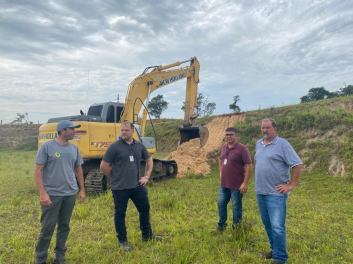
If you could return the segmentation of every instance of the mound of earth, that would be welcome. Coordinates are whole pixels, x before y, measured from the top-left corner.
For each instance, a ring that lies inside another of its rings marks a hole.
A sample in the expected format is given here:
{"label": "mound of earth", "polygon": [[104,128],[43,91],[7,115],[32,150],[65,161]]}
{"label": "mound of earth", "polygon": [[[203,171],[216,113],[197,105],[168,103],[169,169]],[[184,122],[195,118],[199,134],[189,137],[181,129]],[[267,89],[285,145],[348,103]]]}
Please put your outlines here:
{"label": "mound of earth", "polygon": [[210,173],[210,166],[208,163],[208,154],[212,152],[221,148],[224,143],[224,133],[225,129],[229,127],[233,127],[236,122],[243,121],[246,115],[243,114],[235,114],[231,115],[223,115],[215,118],[204,126],[208,128],[209,133],[209,137],[207,142],[202,149],[199,144],[199,139],[194,139],[184,143],[178,147],[178,149],[170,154],[166,159],[169,160],[175,160],[178,165],[178,173],[177,177],[184,177],[187,172],[191,172],[195,174],[200,174],[205,175]]}

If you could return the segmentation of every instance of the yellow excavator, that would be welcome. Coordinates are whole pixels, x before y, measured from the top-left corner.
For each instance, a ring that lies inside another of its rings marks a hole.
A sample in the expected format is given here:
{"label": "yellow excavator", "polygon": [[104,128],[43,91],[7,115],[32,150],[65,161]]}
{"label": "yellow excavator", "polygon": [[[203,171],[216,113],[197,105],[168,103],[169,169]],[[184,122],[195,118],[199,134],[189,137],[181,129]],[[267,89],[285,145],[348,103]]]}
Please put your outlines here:
{"label": "yellow excavator", "polygon": [[[141,141],[147,148],[149,153],[152,154],[156,152],[156,148],[155,139],[151,137],[145,137],[144,134],[148,111],[148,105],[150,94],[154,91],[165,86],[186,78],[185,112],[183,125],[179,128],[180,132],[180,144],[195,138],[200,138],[200,145],[202,146],[207,142],[208,136],[208,129],[196,124],[197,115],[197,92],[199,80],[200,63],[195,56],[191,59],[162,66],[152,66],[145,69],[142,74],[137,77],[130,83],[124,104],[117,102],[109,102],[94,104],[89,107],[87,114],[84,114],[81,110],[81,115],[59,117],[49,119],[47,123],[42,125],[39,129],[38,144],[38,148],[46,141],[57,138],[56,125],[61,120],[69,120],[82,126],[76,130],[75,138],[71,141],[77,145],[84,160],[83,169],[85,180],[85,187],[88,193],[97,193],[104,192],[110,188],[108,178],[100,171],[99,166],[105,152],[109,145],[120,138],[120,127],[122,122],[127,121],[134,123],[135,129],[133,137],[137,140]],[[177,173],[177,165],[175,161],[171,160],[165,160],[153,159],[154,164],[151,176],[153,180],[168,178],[174,178]],[[143,105],[145,106],[141,123],[141,126],[137,124],[138,115]],[[187,62],[191,62],[189,66],[173,69],[171,69]],[[141,163],[141,170],[143,175],[145,168],[145,164]]]}

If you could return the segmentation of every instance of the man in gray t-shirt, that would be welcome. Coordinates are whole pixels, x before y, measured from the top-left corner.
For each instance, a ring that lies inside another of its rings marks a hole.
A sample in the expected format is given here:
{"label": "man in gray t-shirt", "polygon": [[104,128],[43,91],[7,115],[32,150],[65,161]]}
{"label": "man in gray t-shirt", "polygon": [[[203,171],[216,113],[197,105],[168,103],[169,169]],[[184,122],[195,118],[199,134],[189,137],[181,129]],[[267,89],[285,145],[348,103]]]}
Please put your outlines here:
{"label": "man in gray t-shirt", "polygon": [[65,260],[66,242],[69,232],[69,224],[72,212],[75,204],[76,194],[79,189],[79,202],[82,203],[85,199],[84,181],[82,167],[83,161],[77,146],[70,142],[73,138],[75,134],[75,129],[81,125],[74,125],[71,121],[63,120],[58,123],[57,127],[58,137],[55,139],[44,143],[39,149],[35,163],[35,168],[34,177],[40,196],[41,212],[41,222],[42,226],[35,250],[35,264],[39,264],[46,263],[48,255],[48,248],[56,225],[57,223],[57,231],[54,264],[68,264]]}
{"label": "man in gray t-shirt", "polygon": [[[266,230],[269,239],[271,250],[264,256],[269,259],[273,258],[275,264],[286,263],[288,256],[286,246],[286,231],[285,227],[286,211],[286,204],[287,198],[290,192],[295,186],[299,180],[301,172],[302,162],[288,141],[277,136],[277,129],[275,121],[271,119],[262,119],[261,130],[264,137],[256,143],[255,166],[255,189],[261,218]],[[290,168],[292,168],[292,176],[290,179]]]}

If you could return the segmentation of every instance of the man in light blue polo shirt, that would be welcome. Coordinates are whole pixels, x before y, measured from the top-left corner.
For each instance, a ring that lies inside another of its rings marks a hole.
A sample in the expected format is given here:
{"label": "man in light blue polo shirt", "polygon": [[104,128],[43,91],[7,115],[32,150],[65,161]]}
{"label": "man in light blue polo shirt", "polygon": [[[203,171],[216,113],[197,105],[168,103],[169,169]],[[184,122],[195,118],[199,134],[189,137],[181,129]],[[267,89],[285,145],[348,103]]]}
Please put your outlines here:
{"label": "man in light blue polo shirt", "polygon": [[[271,119],[262,119],[261,129],[263,138],[257,141],[256,145],[255,164],[255,191],[257,198],[260,214],[269,239],[271,251],[265,254],[266,259],[274,258],[274,264],[286,263],[288,256],[286,246],[286,232],[285,228],[286,210],[286,204],[287,198],[291,190],[295,187],[299,180],[302,166],[302,162],[288,141],[277,136],[277,127],[275,121]],[[292,169],[292,177],[290,177],[290,166]]]}

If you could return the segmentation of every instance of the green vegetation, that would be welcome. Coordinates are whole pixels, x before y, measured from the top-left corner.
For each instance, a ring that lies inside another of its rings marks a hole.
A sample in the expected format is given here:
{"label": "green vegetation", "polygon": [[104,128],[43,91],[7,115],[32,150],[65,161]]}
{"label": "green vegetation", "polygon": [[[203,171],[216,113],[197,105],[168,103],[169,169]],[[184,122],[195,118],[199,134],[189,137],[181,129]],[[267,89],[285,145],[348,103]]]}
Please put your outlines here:
{"label": "green vegetation", "polygon": [[[209,232],[216,226],[218,219],[216,199],[218,194],[219,182],[218,165],[214,164],[209,175],[202,176],[188,173],[185,178],[163,181],[158,183],[150,182],[148,186],[152,211],[152,222],[155,233],[165,236],[163,242],[142,243],[140,237],[138,214],[132,203],[129,204],[127,215],[128,236],[133,249],[131,253],[124,252],[119,248],[114,228],[114,207],[111,193],[99,196],[88,196],[84,204],[76,204],[71,223],[71,232],[68,242],[67,260],[71,263],[203,263],[273,263],[262,258],[262,253],[269,250],[267,238],[258,211],[252,179],[248,193],[244,197],[244,219],[240,229],[233,233],[229,230],[216,234]],[[305,171],[298,185],[289,197],[287,219],[287,236],[290,259],[287,263],[353,263],[353,224],[351,200],[353,194],[352,165],[353,153],[353,118],[352,107],[353,97],[339,97],[303,104],[247,112],[244,121],[234,125],[240,132],[240,141],[248,146],[253,155],[256,140],[261,137],[260,124],[262,118],[274,118],[278,125],[280,135],[288,140],[304,161]],[[33,173],[36,151],[25,151],[36,148],[36,139],[14,150],[0,150],[0,191],[2,198],[0,205],[0,263],[33,263],[35,243],[40,229],[40,215],[39,196],[34,183]],[[159,151],[165,154],[176,149],[179,138],[178,129],[183,120],[161,121],[153,125],[157,135]],[[199,124],[204,125],[215,117],[206,116],[198,120]],[[49,251],[49,263],[53,260],[54,238]],[[152,126],[148,125],[146,129],[146,136],[154,136]],[[216,151],[208,156],[213,159],[219,155]],[[332,177],[328,174],[343,176],[347,177]],[[229,220],[231,220],[231,212],[229,207]]]}
{"label": "green vegetation", "polygon": [[332,92],[327,91],[324,87],[311,88],[308,93],[308,94],[300,98],[302,103],[310,102],[314,101],[323,100],[325,99],[339,97],[351,95],[353,94],[353,85],[349,85],[344,88],[340,88],[338,91]]}
{"label": "green vegetation", "polygon": [[158,94],[158,95],[154,97],[150,100],[148,105],[149,111],[150,114],[156,118],[159,119],[163,111],[165,111],[168,107],[168,105],[169,103],[163,99],[163,95]]}
{"label": "green vegetation", "polygon": [[[197,114],[201,117],[202,116],[212,115],[214,111],[216,108],[216,103],[208,101],[208,97],[201,93],[198,93],[197,96],[197,105],[196,110]],[[185,111],[185,102],[183,102],[183,107],[182,105],[181,110]]]}
{"label": "green vegetation", "polygon": [[234,96],[233,99],[233,103],[229,105],[229,108],[232,112],[237,113],[235,112],[240,112],[241,110],[239,106],[237,104],[240,100],[240,96],[238,95],[236,96]]}
{"label": "green vegetation", "polygon": [[22,113],[17,113],[17,117],[10,123],[13,124],[20,124],[24,123],[27,124],[31,124],[34,123],[29,120],[29,115],[28,113],[20,114]]}
{"label": "green vegetation", "polygon": [[26,142],[25,142],[14,149],[17,150],[28,151],[33,150],[37,150],[38,146],[38,138],[36,137],[32,138],[31,138]]}
{"label": "green vegetation", "polygon": [[181,126],[183,122],[180,118],[180,120],[176,120],[163,122],[163,120],[160,122],[153,123],[153,125],[149,124],[146,127],[145,132],[145,136],[148,137],[153,137],[156,139],[157,145],[157,149],[158,151],[163,153],[167,153],[176,149],[178,145],[179,137],[178,133],[180,125]]}
{"label": "green vegetation", "polygon": [[[124,252],[119,248],[113,224],[114,208],[111,193],[105,195],[88,197],[84,203],[76,205],[71,222],[71,233],[68,240],[67,262],[72,263],[102,264],[113,263],[233,263],[269,264],[273,262],[260,256],[269,249],[267,238],[258,211],[252,181],[248,192],[244,197],[244,219],[242,227],[235,234],[228,230],[223,233],[213,234],[209,231],[216,226],[218,219],[216,200],[219,186],[218,167],[214,165],[210,174],[203,177],[189,174],[187,178],[169,180],[157,183],[149,182],[148,187],[152,211],[151,216],[155,234],[161,234],[165,239],[161,242],[142,243],[140,236],[138,214],[132,203],[128,203],[127,222],[128,236],[133,249],[130,253]],[[331,177],[325,174],[313,174],[305,173],[296,189],[291,194],[288,201],[287,228],[288,247],[290,258],[288,263],[317,263],[353,263],[353,224],[351,200],[353,194],[352,181]],[[2,195],[0,206],[0,263],[12,264],[17,263],[33,263],[35,243],[40,229],[39,218],[40,214],[39,197],[33,178],[34,161],[37,151],[19,151],[7,150],[0,152],[0,191]],[[49,264],[53,260],[54,238],[49,250]],[[231,220],[231,211],[228,219]]]}
{"label": "green vegetation", "polygon": [[[348,132],[353,128],[353,113],[351,108],[353,97],[351,96],[337,98],[297,105],[288,106],[247,112],[245,116],[245,121],[236,124],[235,126],[240,132],[240,141],[246,145],[254,156],[256,140],[261,139],[260,123],[263,118],[272,118],[276,121],[278,128],[278,134],[289,141],[304,161],[305,169],[318,172],[328,172],[333,175],[338,174],[343,177],[352,177],[353,167],[351,163],[353,156],[353,133]],[[343,165],[339,168],[334,164],[337,160],[342,161]],[[330,167],[335,167],[334,171],[329,170]]]}
{"label": "green vegetation", "polygon": [[[352,162],[353,158],[353,114],[352,103],[353,105],[353,96],[346,96],[290,106],[278,107],[271,107],[267,109],[245,112],[245,121],[234,124],[240,133],[239,141],[247,145],[253,157],[255,153],[255,143],[261,136],[260,125],[262,118],[274,118],[278,126],[278,134],[289,141],[295,150],[297,151],[304,162],[304,169],[308,171],[317,172],[324,172],[335,176],[352,178],[353,166]],[[179,139],[178,128],[182,124],[182,120],[173,120],[154,124],[157,137],[158,153],[155,157],[164,158],[168,152],[176,150]],[[198,124],[204,125],[216,116],[205,116],[198,119]],[[146,136],[154,136],[151,125],[146,126]],[[219,155],[219,150],[209,155],[212,160]]]}

